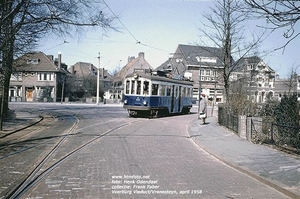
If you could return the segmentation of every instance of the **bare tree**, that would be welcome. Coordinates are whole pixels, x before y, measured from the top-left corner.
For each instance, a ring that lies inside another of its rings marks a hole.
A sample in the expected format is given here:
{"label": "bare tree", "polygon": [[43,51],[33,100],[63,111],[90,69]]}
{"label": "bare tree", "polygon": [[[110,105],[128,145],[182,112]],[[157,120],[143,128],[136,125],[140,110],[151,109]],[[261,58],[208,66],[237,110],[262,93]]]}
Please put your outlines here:
{"label": "bare tree", "polygon": [[297,88],[298,80],[298,76],[296,71],[297,71],[298,66],[295,68],[293,67],[290,72],[289,76],[284,83],[288,89],[288,93],[285,93],[289,96],[291,96],[297,94]]}
{"label": "bare tree", "polygon": [[[240,65],[239,61],[245,56],[254,51],[263,38],[264,34],[262,33],[258,34],[252,33],[252,41],[246,42],[244,30],[244,26],[245,22],[249,19],[251,13],[244,7],[246,7],[243,1],[237,0],[216,0],[214,5],[211,9],[210,13],[203,16],[209,23],[203,22],[203,26],[200,30],[204,36],[204,37],[209,39],[214,45],[222,50],[222,55],[217,55],[220,59],[224,65],[222,73],[224,83],[225,93],[225,101],[229,102],[230,74]],[[233,61],[235,57],[237,61]]]}
{"label": "bare tree", "polygon": [[101,3],[91,0],[50,0],[2,0],[0,4],[0,65],[4,80],[2,96],[3,105],[1,111],[1,117],[8,109],[8,99],[9,83],[14,57],[27,51],[33,49],[41,37],[47,34],[57,34],[62,35],[66,34],[79,33],[85,30],[85,27],[100,27],[105,30],[114,29],[112,25],[112,18],[105,14],[101,11],[102,5]]}
{"label": "bare tree", "polygon": [[259,14],[261,17],[265,18],[270,26],[264,27],[270,29],[273,31],[277,29],[286,29],[283,35],[288,40],[285,45],[279,48],[284,48],[294,39],[300,35],[300,32],[297,32],[296,27],[295,29],[297,23],[300,19],[300,1],[290,0],[279,1],[277,0],[245,0],[246,3],[251,6],[255,13]]}

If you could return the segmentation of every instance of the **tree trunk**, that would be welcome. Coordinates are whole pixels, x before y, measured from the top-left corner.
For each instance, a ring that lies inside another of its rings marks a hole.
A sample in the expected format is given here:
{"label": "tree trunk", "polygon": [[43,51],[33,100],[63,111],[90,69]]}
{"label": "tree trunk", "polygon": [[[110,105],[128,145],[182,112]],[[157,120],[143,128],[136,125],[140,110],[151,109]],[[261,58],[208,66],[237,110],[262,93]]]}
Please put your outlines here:
{"label": "tree trunk", "polygon": [[[3,118],[3,116],[6,116],[8,112],[8,103],[10,78],[12,71],[12,67],[14,55],[14,45],[15,39],[13,25],[13,15],[9,17],[8,17],[3,21],[1,21],[1,27],[0,31],[1,35],[3,38],[3,42],[1,46],[2,68],[2,72],[4,80],[1,82],[3,82],[2,89],[3,87],[2,93],[3,107],[2,105],[1,112],[1,121]],[[11,11],[12,7],[12,2],[6,2],[2,8],[3,10],[3,16],[8,16]]]}

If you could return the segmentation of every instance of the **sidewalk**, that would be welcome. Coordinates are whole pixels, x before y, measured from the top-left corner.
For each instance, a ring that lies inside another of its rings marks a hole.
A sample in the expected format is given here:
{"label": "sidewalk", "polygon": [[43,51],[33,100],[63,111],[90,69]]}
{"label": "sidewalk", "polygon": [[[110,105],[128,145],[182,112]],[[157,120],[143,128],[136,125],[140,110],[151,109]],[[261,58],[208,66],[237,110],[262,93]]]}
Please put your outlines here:
{"label": "sidewalk", "polygon": [[26,112],[22,112],[18,111],[14,112],[14,111],[10,113],[9,117],[4,119],[3,122],[2,127],[2,131],[0,131],[0,139],[12,134],[25,128],[26,127],[33,125],[40,121],[43,118],[38,115],[34,113]]}
{"label": "sidewalk", "polygon": [[232,167],[272,187],[286,195],[292,198],[300,198],[300,158],[295,156],[289,155],[263,145],[254,144],[246,140],[239,137],[228,129],[219,125],[216,117],[210,117],[206,119],[208,124],[202,125],[200,120],[196,119],[190,123],[188,130],[191,138],[202,148],[209,153]]}

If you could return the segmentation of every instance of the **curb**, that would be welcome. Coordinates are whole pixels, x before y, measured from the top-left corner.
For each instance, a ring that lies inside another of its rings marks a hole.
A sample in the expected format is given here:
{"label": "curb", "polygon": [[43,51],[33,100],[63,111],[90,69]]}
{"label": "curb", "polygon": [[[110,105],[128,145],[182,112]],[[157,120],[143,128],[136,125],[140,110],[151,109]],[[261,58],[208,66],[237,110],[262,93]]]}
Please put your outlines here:
{"label": "curb", "polygon": [[11,135],[15,133],[23,130],[34,125],[35,125],[40,122],[44,119],[44,117],[40,115],[38,115],[38,118],[34,119],[31,121],[27,123],[20,125],[16,125],[16,128],[11,130],[7,130],[7,133],[4,135],[0,137],[0,139],[4,138]]}

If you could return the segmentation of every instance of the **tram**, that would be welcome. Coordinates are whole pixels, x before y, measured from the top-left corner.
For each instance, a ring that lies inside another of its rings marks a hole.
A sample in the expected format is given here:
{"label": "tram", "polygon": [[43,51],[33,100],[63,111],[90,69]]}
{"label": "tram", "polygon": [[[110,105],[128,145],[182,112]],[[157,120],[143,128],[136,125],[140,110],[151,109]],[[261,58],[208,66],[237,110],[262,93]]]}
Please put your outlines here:
{"label": "tram", "polygon": [[161,71],[140,70],[136,70],[131,74],[127,75],[124,81],[124,103],[123,107],[128,110],[129,116],[138,116],[140,115],[152,117],[155,116],[162,116],[172,114],[181,113],[186,114],[190,112],[192,105],[193,82],[188,80],[175,79],[168,76],[165,72]]}

